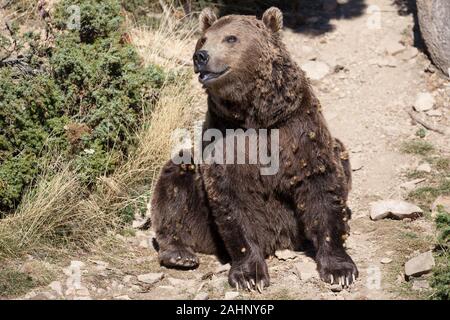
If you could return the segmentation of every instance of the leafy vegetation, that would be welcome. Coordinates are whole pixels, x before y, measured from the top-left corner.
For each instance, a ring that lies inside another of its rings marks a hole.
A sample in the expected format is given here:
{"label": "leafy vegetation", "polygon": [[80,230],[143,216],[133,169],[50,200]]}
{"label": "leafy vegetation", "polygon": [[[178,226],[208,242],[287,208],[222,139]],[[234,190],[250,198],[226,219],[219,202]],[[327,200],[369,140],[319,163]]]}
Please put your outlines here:
{"label": "leafy vegetation", "polygon": [[[450,157],[438,157],[433,154],[434,148],[431,144],[422,140],[414,140],[404,144],[401,149],[405,152],[419,155],[434,167],[433,173],[425,175],[421,172],[415,171],[406,175],[410,178],[421,178],[426,177],[428,182],[426,186],[418,188],[410,192],[408,196],[409,200],[417,202],[426,210],[428,211],[435,199],[442,195],[450,195]],[[442,206],[438,206],[435,219],[437,234],[437,241],[435,254],[436,266],[433,271],[431,282],[433,290],[432,299],[446,300],[450,300],[450,254],[449,250],[450,242],[450,213],[445,211]]]}
{"label": "leafy vegetation", "polygon": [[[97,1],[93,0],[63,0],[57,4],[54,15],[54,39],[51,43],[42,41],[37,34],[30,33],[20,36],[14,33],[24,49],[22,53],[27,72],[12,64],[0,68],[0,175],[0,211],[3,216],[17,208],[26,190],[43,170],[42,166],[49,154],[57,154],[72,163],[82,182],[91,187],[99,176],[111,173],[133,149],[136,142],[135,133],[142,123],[143,114],[150,111],[158,97],[158,91],[170,76],[157,66],[144,67],[134,48],[126,40],[126,34],[122,27],[121,5],[118,0]],[[80,11],[80,29],[70,30],[66,26],[70,13],[67,7],[78,4]],[[13,40],[3,37],[0,43],[4,49],[11,47]]]}

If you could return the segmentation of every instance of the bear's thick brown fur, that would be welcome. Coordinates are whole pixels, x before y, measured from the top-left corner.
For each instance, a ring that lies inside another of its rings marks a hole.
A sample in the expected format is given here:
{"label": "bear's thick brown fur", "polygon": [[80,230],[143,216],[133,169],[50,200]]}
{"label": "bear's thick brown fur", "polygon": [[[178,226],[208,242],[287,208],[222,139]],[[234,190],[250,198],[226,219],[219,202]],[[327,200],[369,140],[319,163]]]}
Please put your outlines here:
{"label": "bear's thick brown fur", "polygon": [[199,262],[195,252],[217,254],[231,260],[229,283],[235,287],[261,289],[269,284],[269,276],[265,258],[280,249],[298,250],[305,241],[313,246],[320,276],[324,281],[349,285],[358,275],[357,267],[345,251],[343,244],[349,232],[348,221],[351,212],[346,204],[351,182],[348,155],[342,143],[332,137],[321,112],[321,107],[302,71],[291,58],[281,40],[282,14],[277,8],[267,9],[261,21],[251,16],[230,15],[218,19],[210,9],[204,10],[200,17],[202,35],[197,45],[194,60],[195,69],[208,94],[208,111],[203,130],[214,128],[226,135],[225,129],[279,129],[280,167],[276,175],[260,175],[260,165],[231,165],[227,164],[175,165],[171,160],[164,166],[154,192],[152,210],[161,264],[168,267],[189,268],[197,267]]}

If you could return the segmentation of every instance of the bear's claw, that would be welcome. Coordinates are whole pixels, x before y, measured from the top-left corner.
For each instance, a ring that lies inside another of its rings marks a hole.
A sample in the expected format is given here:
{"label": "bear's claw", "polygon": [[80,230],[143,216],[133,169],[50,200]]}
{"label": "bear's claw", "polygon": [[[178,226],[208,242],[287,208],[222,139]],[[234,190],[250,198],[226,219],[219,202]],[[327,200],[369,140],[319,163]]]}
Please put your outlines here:
{"label": "bear's claw", "polygon": [[328,283],[334,284],[338,284],[344,287],[348,287],[355,282],[358,275],[358,271],[356,266],[351,258],[345,252],[338,255],[327,255],[319,256],[317,260],[318,264],[318,270],[322,280]]}
{"label": "bear's claw", "polygon": [[238,290],[241,288],[250,291],[256,290],[261,293],[265,287],[269,286],[270,282],[269,277],[267,266],[263,258],[256,261],[245,261],[238,263],[233,264],[229,273],[229,281],[230,285]]}

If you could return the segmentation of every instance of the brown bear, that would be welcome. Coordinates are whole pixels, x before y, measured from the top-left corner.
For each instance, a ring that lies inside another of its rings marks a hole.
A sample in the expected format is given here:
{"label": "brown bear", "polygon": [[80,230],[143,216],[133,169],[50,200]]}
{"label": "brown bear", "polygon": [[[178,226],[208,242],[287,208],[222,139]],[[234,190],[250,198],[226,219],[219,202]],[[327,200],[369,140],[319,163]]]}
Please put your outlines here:
{"label": "brown bear", "polygon": [[195,48],[194,68],[208,95],[208,108],[203,130],[214,128],[226,135],[229,129],[277,129],[279,134],[279,170],[273,175],[261,175],[260,164],[176,164],[170,160],[164,167],[155,188],[152,203],[152,212],[161,266],[188,269],[197,267],[199,262],[196,252],[217,255],[230,261],[229,282],[232,287],[261,290],[270,283],[265,258],[282,249],[301,250],[306,242],[313,247],[319,273],[324,282],[350,285],[358,275],[357,267],[345,250],[344,243],[349,233],[348,221],[352,212],[346,205],[351,182],[348,155],[342,143],[331,136],[321,111],[321,107],[302,71],[292,59],[281,40],[282,14],[278,8],[269,8],[260,20],[252,16],[230,15],[218,19],[210,8],[203,10],[200,16],[202,34]]}

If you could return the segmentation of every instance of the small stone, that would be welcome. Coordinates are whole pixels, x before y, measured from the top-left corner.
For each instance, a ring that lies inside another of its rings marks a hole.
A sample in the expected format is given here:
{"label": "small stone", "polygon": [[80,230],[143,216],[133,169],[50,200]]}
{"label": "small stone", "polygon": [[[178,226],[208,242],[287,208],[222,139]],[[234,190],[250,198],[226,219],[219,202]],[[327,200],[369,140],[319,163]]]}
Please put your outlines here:
{"label": "small stone", "polygon": [[319,279],[319,274],[317,270],[316,265],[314,262],[309,261],[305,262],[296,263],[294,267],[295,267],[295,271],[296,275],[300,278],[300,280],[306,281],[310,281],[312,279]]}
{"label": "small stone", "polygon": [[302,69],[311,80],[316,81],[320,80],[326,76],[330,71],[329,67],[326,63],[318,61],[308,61],[308,62],[302,65],[301,67]]}
{"label": "small stone", "polygon": [[435,100],[432,94],[427,92],[422,92],[417,95],[416,100],[413,107],[417,111],[427,111],[432,109],[435,103]]}
{"label": "small stone", "polygon": [[239,292],[233,291],[229,291],[225,293],[225,300],[233,300],[237,298],[238,296],[239,298]]}
{"label": "small stone", "polygon": [[421,172],[430,173],[432,169],[430,164],[425,162],[426,163],[424,163],[420,165],[416,168],[416,171]]}
{"label": "small stone", "polygon": [[208,293],[205,292],[201,292],[197,294],[194,298],[194,300],[208,300],[209,298],[209,297]]}
{"label": "small stone", "polygon": [[403,60],[410,60],[414,58],[419,54],[419,50],[415,47],[407,47],[406,50],[403,51],[400,56]]}
{"label": "small stone", "polygon": [[127,295],[120,295],[122,296],[118,296],[114,297],[114,300],[133,300]]}
{"label": "small stone", "polygon": [[386,53],[392,56],[394,56],[402,52],[406,49],[404,45],[403,45],[397,41],[389,39],[387,43],[385,43],[385,49]]}
{"label": "small stone", "polygon": [[442,111],[436,109],[432,109],[428,111],[426,111],[426,114],[431,117],[441,117],[443,115],[442,112]]}
{"label": "small stone", "polygon": [[437,198],[436,199],[431,206],[432,215],[435,217],[436,217],[439,211],[443,211],[449,214],[450,214],[450,196],[444,196],[442,195]]}
{"label": "small stone", "polygon": [[417,277],[421,275],[425,274],[431,271],[435,264],[434,258],[431,251],[428,251],[417,256],[411,259],[405,263],[405,275],[408,277]]}
{"label": "small stone", "polygon": [[228,263],[226,264],[224,264],[219,266],[215,269],[214,274],[218,274],[229,271],[231,267],[232,266]]}
{"label": "small stone", "polygon": [[403,219],[406,218],[417,218],[423,214],[423,210],[419,207],[413,204],[406,202],[402,200],[384,200],[371,203],[370,216],[372,220],[379,220],[385,218]]}
{"label": "small stone", "polygon": [[364,166],[362,160],[359,158],[355,158],[351,160],[351,167],[352,171],[357,171],[361,170]]}
{"label": "small stone", "polygon": [[297,255],[294,251],[288,250],[279,250],[275,252],[275,256],[280,260],[286,261],[287,260],[292,260],[296,258],[297,256]]}
{"label": "small stone", "polygon": [[401,188],[407,190],[407,191],[411,191],[416,188],[417,184],[419,184],[427,180],[424,178],[418,178],[404,183],[400,185]]}
{"label": "small stone", "polygon": [[331,285],[330,290],[333,292],[341,292],[343,289],[342,285],[338,284],[333,284],[335,285]]}
{"label": "small stone", "polygon": [[147,274],[138,275],[137,277],[138,281],[148,284],[153,284],[163,279],[164,275],[163,273],[149,273]]}
{"label": "small stone", "polygon": [[379,261],[383,264],[390,264],[393,260],[390,258],[383,258]]}

